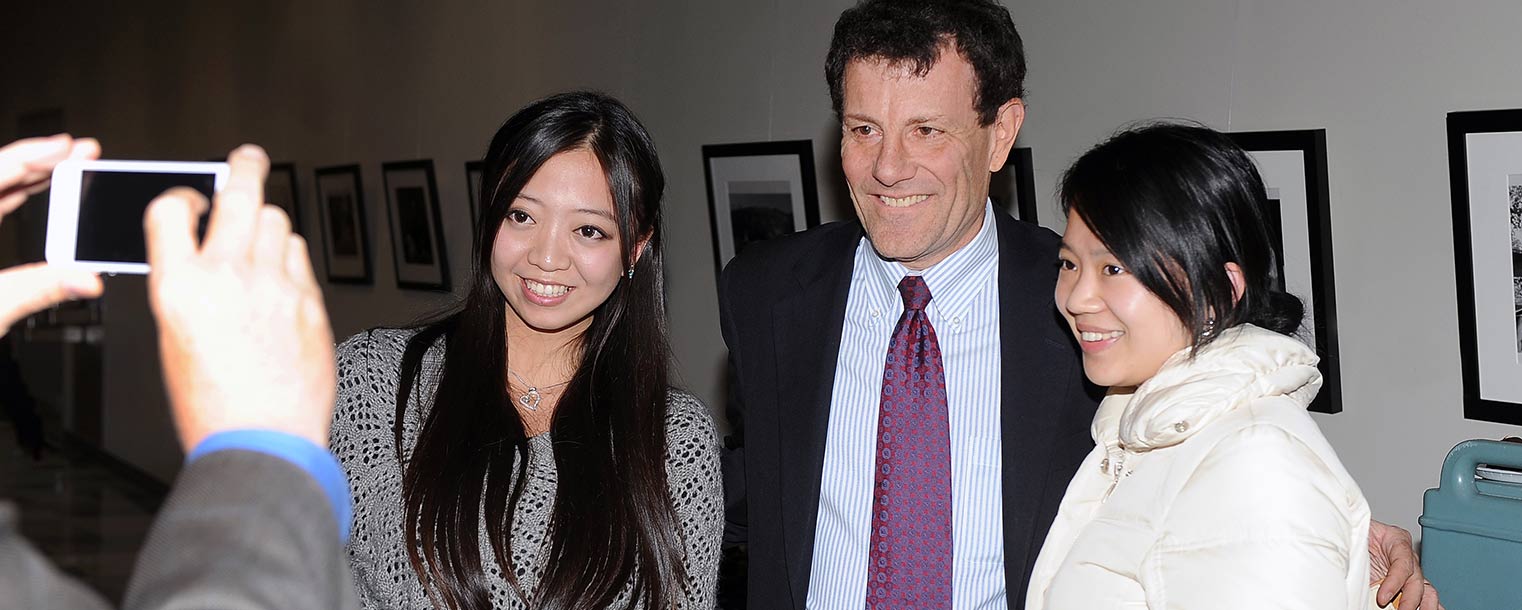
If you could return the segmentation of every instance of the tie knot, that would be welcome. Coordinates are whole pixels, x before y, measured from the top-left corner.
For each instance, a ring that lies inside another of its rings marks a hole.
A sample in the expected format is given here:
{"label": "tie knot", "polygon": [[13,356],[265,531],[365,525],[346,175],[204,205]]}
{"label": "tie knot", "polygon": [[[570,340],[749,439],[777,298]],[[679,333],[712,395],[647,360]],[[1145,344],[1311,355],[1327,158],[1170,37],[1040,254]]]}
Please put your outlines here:
{"label": "tie knot", "polygon": [[931,298],[929,289],[921,276],[911,275],[904,277],[898,285],[898,289],[903,299],[906,309],[910,311],[923,311]]}

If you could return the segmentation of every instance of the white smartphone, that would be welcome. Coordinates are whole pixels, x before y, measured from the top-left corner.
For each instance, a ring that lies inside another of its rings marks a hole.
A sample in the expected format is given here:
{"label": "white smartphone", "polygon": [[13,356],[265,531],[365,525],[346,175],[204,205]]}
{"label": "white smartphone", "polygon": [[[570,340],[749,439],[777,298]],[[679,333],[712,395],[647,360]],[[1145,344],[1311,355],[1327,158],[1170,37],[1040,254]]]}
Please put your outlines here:
{"label": "white smartphone", "polygon": [[107,160],[79,161],[61,162],[52,173],[45,257],[49,263],[78,266],[98,272],[144,274],[148,272],[143,223],[144,214],[149,203],[169,188],[185,186],[198,190],[209,199],[223,187],[230,170],[225,162],[184,162]]}

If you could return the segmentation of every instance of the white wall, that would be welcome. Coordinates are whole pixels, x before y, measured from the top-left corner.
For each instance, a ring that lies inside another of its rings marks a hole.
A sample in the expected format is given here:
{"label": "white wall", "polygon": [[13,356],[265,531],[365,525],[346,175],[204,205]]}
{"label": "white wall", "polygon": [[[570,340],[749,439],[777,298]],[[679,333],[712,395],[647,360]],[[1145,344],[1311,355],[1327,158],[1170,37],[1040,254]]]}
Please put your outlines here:
{"label": "white wall", "polygon": [[[326,293],[339,337],[376,324],[403,322],[441,303],[440,297],[395,289],[379,169],[384,160],[434,159],[456,284],[464,277],[469,239],[462,163],[478,156],[498,124],[523,102],[570,87],[595,87],[624,98],[653,132],[667,172],[668,257],[673,339],[680,375],[699,396],[721,409],[723,346],[718,334],[711,248],[700,152],[702,144],[812,138],[826,221],[851,213],[840,194],[835,134],[821,68],[835,17],[850,2],[567,1],[384,3],[343,0],[236,4],[157,1],[120,6],[97,1],[13,7],[14,33],[0,38],[0,135],[20,112],[61,105],[70,130],[102,137],[110,157],[205,158],[249,140],[267,145],[276,160],[297,162],[308,226],[316,226],[311,170],[323,165],[362,163],[369,212],[375,287],[330,286]],[[1444,123],[1448,110],[1522,106],[1522,81],[1512,78],[1522,42],[1513,31],[1522,9],[1514,0],[1443,3],[1378,0],[1159,0],[1133,2],[1007,0],[1025,39],[1031,66],[1029,116],[1020,144],[1033,147],[1044,222],[1059,226],[1049,199],[1057,175],[1076,154],[1127,121],[1158,116],[1189,117],[1228,130],[1327,128],[1346,413],[1319,419],[1381,518],[1414,529],[1422,490],[1433,484],[1445,450],[1461,439],[1517,433],[1517,428],[1462,420]],[[106,402],[107,447],[155,472],[172,473],[179,457],[167,428],[140,283],[119,278],[109,288]]]}
{"label": "white wall", "polygon": [[1051,202],[1057,176],[1074,157],[1124,123],[1152,117],[1186,117],[1234,131],[1326,128],[1345,412],[1317,419],[1370,501],[1375,517],[1415,530],[1423,490],[1434,485],[1446,450],[1463,439],[1519,434],[1522,428],[1463,420],[1445,122],[1447,111],[1522,107],[1522,81],[1514,78],[1522,41],[1512,29],[1522,21],[1522,5],[1512,0],[1440,2],[1369,0],[1161,0],[1137,2],[1007,0],[1026,43],[1030,66],[1030,109],[1020,142],[1033,147],[1044,224],[1061,226]]}

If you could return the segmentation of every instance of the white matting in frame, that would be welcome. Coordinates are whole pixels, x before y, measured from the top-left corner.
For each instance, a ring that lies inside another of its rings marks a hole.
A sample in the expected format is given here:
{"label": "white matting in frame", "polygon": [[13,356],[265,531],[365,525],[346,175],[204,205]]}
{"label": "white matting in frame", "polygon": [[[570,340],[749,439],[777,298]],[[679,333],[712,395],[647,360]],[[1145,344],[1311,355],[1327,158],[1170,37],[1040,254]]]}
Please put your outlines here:
{"label": "white matting in frame", "polygon": [[715,251],[716,270],[720,270],[749,244],[785,234],[801,231],[820,224],[811,140],[712,145],[702,146]]}
{"label": "white matting in frame", "polygon": [[1450,173],[1453,190],[1455,253],[1466,418],[1522,425],[1522,359],[1519,355],[1519,334],[1518,269],[1517,230],[1513,215],[1513,186],[1522,186],[1522,109],[1449,113],[1448,118]]}
{"label": "white matting in frame", "polygon": [[[1277,213],[1279,224],[1282,229],[1281,237],[1284,290],[1302,299],[1307,312],[1314,311],[1315,296],[1312,290],[1309,230],[1309,215],[1306,208],[1305,177],[1303,172],[1304,154],[1299,151],[1263,151],[1251,153],[1263,177],[1271,205],[1268,214]],[[1303,341],[1314,345],[1316,335],[1312,316],[1307,316],[1297,334]]]}
{"label": "white matting in frame", "polygon": [[1269,205],[1266,214],[1272,240],[1276,239],[1281,268],[1275,271],[1281,283],[1276,287],[1302,299],[1306,312],[1297,336],[1308,345],[1313,346],[1321,358],[1320,369],[1323,375],[1323,387],[1309,409],[1324,413],[1342,412],[1339,349],[1336,317],[1334,272],[1325,137],[1325,129],[1284,131],[1244,132],[1230,134],[1252,157],[1264,181]]}
{"label": "white matting in frame", "polygon": [[397,287],[412,289],[450,291],[450,275],[443,235],[438,193],[431,159],[383,163],[383,174]]}
{"label": "white matting in frame", "polygon": [[324,262],[329,283],[372,284],[368,227],[360,170],[358,164],[315,169],[318,214],[323,228]]}

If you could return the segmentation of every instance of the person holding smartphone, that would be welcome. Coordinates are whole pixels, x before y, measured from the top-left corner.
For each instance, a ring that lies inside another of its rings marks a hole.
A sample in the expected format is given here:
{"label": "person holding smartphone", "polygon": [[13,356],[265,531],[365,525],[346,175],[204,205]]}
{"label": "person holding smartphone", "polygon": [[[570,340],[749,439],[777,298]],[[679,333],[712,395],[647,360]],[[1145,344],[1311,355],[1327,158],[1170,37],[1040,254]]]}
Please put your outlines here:
{"label": "person holding smartphone", "polygon": [[[180,188],[154,200],[145,219],[150,270],[149,286],[170,406],[187,462],[148,536],[126,594],[125,607],[353,608],[357,606],[342,551],[350,509],[345,476],[325,446],[335,393],[332,334],[303,240],[291,233],[289,221],[280,209],[260,203],[268,159],[259,147],[248,145],[233,152],[228,186],[216,196],[206,237],[198,242],[194,228],[209,204],[202,194]],[[99,596],[58,572],[16,533],[14,509],[0,504],[0,608],[107,608]],[[98,297],[103,289],[98,275],[75,268],[37,263],[0,271],[0,328],[61,301]],[[101,149],[94,140],[61,136],[20,141],[0,149],[0,219],[46,186],[52,167],[65,159],[95,158]]]}

